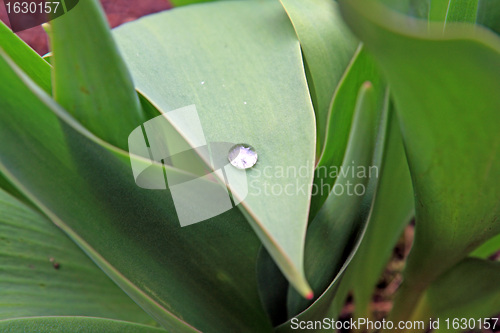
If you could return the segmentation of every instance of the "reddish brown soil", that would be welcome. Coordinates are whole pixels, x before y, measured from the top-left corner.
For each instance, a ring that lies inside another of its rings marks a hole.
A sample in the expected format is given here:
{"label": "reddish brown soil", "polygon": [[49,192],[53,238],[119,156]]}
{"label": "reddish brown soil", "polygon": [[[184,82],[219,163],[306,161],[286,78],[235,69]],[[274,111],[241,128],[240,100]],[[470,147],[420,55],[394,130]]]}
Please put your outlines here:
{"label": "reddish brown soil", "polygon": [[[101,0],[101,3],[106,13],[110,26],[115,27],[123,23],[134,20],[145,15],[165,10],[171,8],[170,3],[166,0],[142,0],[138,1],[134,0]],[[48,52],[47,38],[41,26],[39,26],[19,32],[18,35],[21,38],[36,51],[41,55],[42,55]],[[10,26],[3,0],[0,0],[0,20]]]}

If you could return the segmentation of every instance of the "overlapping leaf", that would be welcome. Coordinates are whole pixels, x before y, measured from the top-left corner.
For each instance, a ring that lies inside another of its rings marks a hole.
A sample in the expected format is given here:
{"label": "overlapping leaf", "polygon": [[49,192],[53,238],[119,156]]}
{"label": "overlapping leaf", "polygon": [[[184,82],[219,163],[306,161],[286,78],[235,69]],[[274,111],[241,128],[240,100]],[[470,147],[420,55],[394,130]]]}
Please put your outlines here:
{"label": "overlapping leaf", "polygon": [[[413,194],[411,180],[403,147],[398,123],[394,113],[392,113],[389,125],[387,141],[380,173],[379,187],[367,230],[360,247],[346,273],[346,277],[342,282],[341,289],[344,289],[344,297],[339,290],[339,302],[343,305],[347,291],[352,291],[355,302],[355,313],[358,318],[370,318],[369,305],[371,301],[374,289],[381,275],[404,228],[414,214]],[[331,316],[336,318],[338,313]]]}
{"label": "overlapping leaf", "polygon": [[[380,167],[385,141],[387,125],[387,103],[382,113],[375,102],[375,92],[373,86],[368,81],[361,86],[356,107],[349,142],[343,164],[337,180],[327,201],[309,227],[306,242],[306,273],[316,294],[321,296],[313,303],[304,301],[293,290],[289,289],[287,301],[288,318],[296,316],[301,320],[313,320],[325,316],[334,298],[344,273],[357,250],[364,235],[378,184],[378,179],[375,175],[369,176],[369,170]],[[350,185],[359,190],[360,186],[366,190],[362,193],[347,193]],[[280,331],[287,331],[291,329],[290,320],[279,327]],[[344,195],[339,195],[339,187],[345,191]],[[364,175],[357,172],[364,170]]]}
{"label": "overlapping leaf", "polygon": [[[485,319],[497,316],[500,308],[500,262],[495,262],[473,258],[466,258],[434,282],[426,292],[416,312],[419,320],[427,320],[433,318],[440,320],[439,329],[435,332],[459,332],[468,329],[486,328]],[[497,330],[500,326],[496,321],[490,321],[490,329]],[[457,329],[452,326],[454,318],[458,318],[458,326],[463,329]],[[447,318],[451,318],[447,325],[446,321]],[[496,327],[492,326],[496,322]]]}
{"label": "overlapping leaf", "polygon": [[498,34],[500,34],[500,5],[498,1],[494,0],[479,0],[478,6],[478,10],[476,18],[476,22],[485,26],[496,32]]}
{"label": "overlapping leaf", "polygon": [[84,126],[99,137],[116,146],[123,149],[127,148],[127,140],[129,133],[145,120],[129,74],[123,61],[117,50],[106,20],[98,1],[94,0],[79,1],[78,6],[64,15],[51,22],[50,33],[50,41],[53,54],[50,62],[54,67],[54,98],[60,104]]}
{"label": "overlapping leaf", "polygon": [[442,25],[422,22],[390,12],[375,2],[369,1],[340,1],[341,9],[346,20],[353,30],[373,52],[386,74],[393,91],[415,190],[417,226],[414,245],[407,264],[404,283],[395,306],[394,319],[409,317],[423,290],[438,276],[462,259],[475,247],[500,231],[498,220],[499,210],[500,187],[492,186],[500,176],[500,142],[496,131],[499,120],[500,98],[494,93],[500,89],[500,39],[487,30],[467,24],[449,24],[443,34]]}
{"label": "overlapping leaf", "polygon": [[52,88],[50,79],[51,71],[50,66],[48,63],[38,56],[38,54],[25,43],[7,27],[4,23],[0,21],[0,44],[5,53],[9,55],[24,72],[32,78],[35,83],[48,93],[50,94]]}
{"label": "overlapping leaf", "polygon": [[[372,84],[374,91],[374,102],[377,107],[382,108],[384,102],[385,84],[382,79],[379,71],[372,57],[360,46],[354,55],[350,63],[338,85],[333,96],[332,105],[325,120],[327,123],[327,131],[324,146],[317,165],[317,170],[332,170],[340,168],[343,160],[352,126],[352,122],[358,91],[363,82],[368,81]],[[313,188],[319,189],[323,186],[333,186],[336,180],[336,175],[329,172],[315,172]],[[328,196],[328,191],[316,191],[311,199],[310,220],[314,218],[325,202]]]}
{"label": "overlapping leaf", "polygon": [[[51,75],[50,65],[42,59],[23,41],[15,34],[2,22],[0,22],[0,44],[6,54],[8,54],[25,73],[31,77],[38,85],[48,93],[51,93],[51,88],[50,73]],[[30,205],[29,200],[28,200],[2,175],[0,170],[0,187],[21,200]]]}
{"label": "overlapping leaf", "polygon": [[[193,331],[192,325],[204,331],[237,330],[265,330],[270,327],[258,299],[254,271],[256,254],[260,244],[237,210],[231,211],[215,219],[191,228],[180,228],[176,220],[174,208],[168,191],[147,191],[135,186],[127,154],[102,142],[76,122],[24,74],[6,55],[2,53],[0,72],[5,80],[0,81],[0,109],[1,113],[0,132],[0,164],[4,175],[59,226],[131,297],[166,328],[172,331]],[[207,321],[206,308],[213,309],[211,319]]]}
{"label": "overlapping leaf", "polygon": [[470,255],[474,257],[483,258],[487,258],[494,255],[499,251],[500,251],[500,234],[499,234],[485,242],[479,247],[473,251]]}
{"label": "overlapping leaf", "polygon": [[153,319],[144,312],[97,267],[91,261],[68,237],[52,223],[0,189],[0,259],[2,263],[0,270],[0,320],[10,319],[18,317],[47,316],[92,316],[126,320],[138,323],[154,323]]}
{"label": "overlapping leaf", "polygon": [[[195,103],[207,142],[229,142],[251,144],[260,156],[257,165],[247,171],[251,186],[249,194],[239,206],[271,255],[292,284],[305,296],[311,292],[303,274],[303,247],[310,199],[308,190],[312,181],[315,142],[314,115],[305,78],[299,43],[287,16],[277,1],[235,1],[184,7],[142,19],[115,29],[115,36],[133,75],[137,89],[163,113]],[[188,142],[191,138],[189,131],[180,130]],[[230,188],[234,195],[243,197],[236,188]]]}
{"label": "overlapping leaf", "polygon": [[[317,150],[320,154],[325,144],[328,119],[332,97],[356,49],[358,42],[343,22],[339,14],[336,2],[327,0],[311,0],[306,2],[299,0],[280,0],[293,25],[301,45],[305,64],[309,76],[308,84],[314,106],[316,118],[317,144]],[[345,125],[350,129],[350,122]]]}

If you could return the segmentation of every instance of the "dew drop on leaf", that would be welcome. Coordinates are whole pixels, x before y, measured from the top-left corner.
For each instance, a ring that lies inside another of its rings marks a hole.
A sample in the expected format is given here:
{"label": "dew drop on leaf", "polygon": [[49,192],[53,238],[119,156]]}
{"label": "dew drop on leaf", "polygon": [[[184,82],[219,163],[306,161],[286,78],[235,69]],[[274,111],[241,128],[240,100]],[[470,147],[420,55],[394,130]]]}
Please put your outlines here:
{"label": "dew drop on leaf", "polygon": [[258,155],[254,148],[247,144],[236,144],[229,150],[228,157],[229,162],[235,167],[239,169],[247,169],[253,167],[257,163]]}

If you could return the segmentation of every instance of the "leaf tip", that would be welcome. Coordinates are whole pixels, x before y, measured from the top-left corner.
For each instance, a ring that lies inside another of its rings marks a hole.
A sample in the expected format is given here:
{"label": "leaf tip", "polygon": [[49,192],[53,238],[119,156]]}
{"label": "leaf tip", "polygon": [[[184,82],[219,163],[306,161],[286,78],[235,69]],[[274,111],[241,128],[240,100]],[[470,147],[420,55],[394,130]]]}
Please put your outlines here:
{"label": "leaf tip", "polygon": [[362,85],[364,89],[369,89],[373,87],[373,84],[369,81],[365,81]]}

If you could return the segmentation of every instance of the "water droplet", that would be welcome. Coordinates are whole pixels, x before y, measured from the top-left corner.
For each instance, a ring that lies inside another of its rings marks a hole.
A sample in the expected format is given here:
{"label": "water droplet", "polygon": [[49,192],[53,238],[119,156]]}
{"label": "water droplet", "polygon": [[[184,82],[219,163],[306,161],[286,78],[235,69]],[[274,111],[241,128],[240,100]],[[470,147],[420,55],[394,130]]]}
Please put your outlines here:
{"label": "water droplet", "polygon": [[258,159],[258,155],[254,148],[247,144],[236,144],[229,150],[228,159],[231,164],[235,167],[239,169],[247,169],[252,167],[256,164]]}

